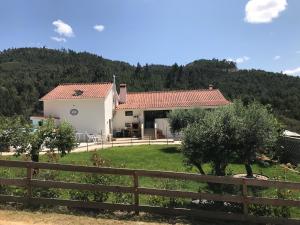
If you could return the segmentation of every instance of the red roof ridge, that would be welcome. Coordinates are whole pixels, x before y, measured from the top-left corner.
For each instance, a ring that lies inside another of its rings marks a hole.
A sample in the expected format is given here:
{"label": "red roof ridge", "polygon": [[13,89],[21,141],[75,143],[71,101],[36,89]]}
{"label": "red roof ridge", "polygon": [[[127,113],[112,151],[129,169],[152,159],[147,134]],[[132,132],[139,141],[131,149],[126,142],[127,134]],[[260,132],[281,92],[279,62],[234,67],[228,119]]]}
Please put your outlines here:
{"label": "red roof ridge", "polygon": [[129,92],[126,94],[141,94],[156,93],[165,93],[180,92],[190,92],[205,91],[219,91],[220,93],[220,90],[215,88],[216,89],[209,90],[211,89],[195,89],[187,90],[189,89],[185,90],[182,89],[178,90],[172,90],[158,91],[154,91],[138,92]]}
{"label": "red roof ridge", "polygon": [[[53,89],[41,98],[40,97],[40,101],[48,100],[61,99],[82,99],[101,98],[105,98],[113,87],[113,83],[106,82],[104,83],[72,83],[60,84]],[[83,92],[78,95],[74,95],[74,91],[78,90],[77,89]]]}
{"label": "red roof ridge", "polygon": [[59,83],[58,86],[67,85],[92,85],[107,84],[114,84],[111,82],[91,82],[87,83]]}

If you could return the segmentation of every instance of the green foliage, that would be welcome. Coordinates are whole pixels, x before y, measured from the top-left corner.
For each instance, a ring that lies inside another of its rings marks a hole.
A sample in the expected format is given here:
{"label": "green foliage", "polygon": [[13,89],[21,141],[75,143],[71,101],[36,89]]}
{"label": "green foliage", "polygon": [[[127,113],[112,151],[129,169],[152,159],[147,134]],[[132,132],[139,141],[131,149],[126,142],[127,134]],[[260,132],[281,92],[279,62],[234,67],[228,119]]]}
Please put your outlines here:
{"label": "green foliage", "polygon": [[191,124],[195,122],[201,122],[202,118],[203,119],[205,114],[205,110],[199,108],[195,108],[193,109],[183,110],[179,109],[171,111],[168,115],[169,122],[171,129],[172,133],[177,133],[181,131],[185,128],[186,128],[188,124]]}
{"label": "green foliage", "polygon": [[0,53],[0,115],[8,116],[17,115],[23,115],[28,118],[31,114],[40,114],[42,109],[42,103],[37,100],[60,83],[77,82],[100,82],[112,80],[112,74],[118,74],[118,83],[127,83],[129,91],[155,91],[176,89],[194,89],[207,88],[210,83],[217,87],[230,100],[240,98],[246,103],[255,99],[263,104],[271,104],[277,114],[284,117],[284,121],[290,129],[300,131],[299,121],[300,117],[300,78],[259,70],[237,70],[235,63],[217,59],[207,60],[197,60],[184,66],[175,64],[171,66],[157,65],[141,65],[133,66],[127,63],[105,59],[99,56],[83,52],[77,53],[71,50],[55,50],[44,48],[18,48],[5,50]]}
{"label": "green foliage", "polygon": [[[251,204],[253,205],[249,205],[249,212],[257,216],[272,216],[282,218],[287,218],[291,217],[291,207],[285,206],[277,206],[261,205],[257,205]],[[277,192],[275,198],[282,199],[290,199],[291,197],[290,191],[285,190],[277,189]]]}
{"label": "green foliage", "polygon": [[57,149],[59,153],[60,151],[61,156],[63,156],[70,152],[70,151],[76,147],[77,147],[77,142],[75,133],[76,133],[74,128],[68,123],[66,122],[62,122],[56,129],[55,141],[54,145]]}
{"label": "green foliage", "polygon": [[18,117],[5,117],[1,116],[0,119],[0,151],[6,151],[8,150],[10,146],[16,149],[21,152],[25,151],[29,149],[29,143],[28,132],[29,134],[31,128],[22,117],[16,116]]}
{"label": "green foliage", "polygon": [[202,164],[210,161],[213,165],[213,174],[221,176],[225,175],[226,166],[231,162],[239,161],[245,164],[248,176],[252,176],[252,170],[250,165],[255,158],[257,153],[262,152],[266,153],[272,151],[281,133],[280,126],[275,117],[270,112],[268,108],[256,102],[251,103],[246,106],[243,105],[241,101],[236,101],[228,106],[222,107],[205,114],[204,118],[199,122],[191,124],[184,130],[184,134],[182,146],[182,151],[187,159],[187,163],[197,167],[200,173],[203,173]]}
{"label": "green foliage", "polygon": [[[13,147],[16,149],[16,155],[19,155],[23,153],[28,153],[31,157],[32,161],[39,161],[39,153],[43,147],[49,148],[51,153],[56,149],[62,157],[68,153],[77,146],[74,128],[69,124],[67,122],[63,122],[57,126],[52,118],[48,119],[40,126],[33,131],[31,128],[31,126],[26,123],[21,121],[22,120],[18,117],[14,119],[10,118],[4,118],[5,124],[4,128],[0,128],[0,142],[2,137],[3,143]],[[6,135],[1,135],[2,132]]]}

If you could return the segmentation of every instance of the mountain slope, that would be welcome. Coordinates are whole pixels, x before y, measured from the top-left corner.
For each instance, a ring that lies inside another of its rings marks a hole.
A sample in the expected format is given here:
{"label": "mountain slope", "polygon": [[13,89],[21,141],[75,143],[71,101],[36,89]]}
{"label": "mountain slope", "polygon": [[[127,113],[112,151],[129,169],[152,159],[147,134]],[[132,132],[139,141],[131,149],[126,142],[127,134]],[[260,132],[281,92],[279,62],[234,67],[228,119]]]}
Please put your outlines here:
{"label": "mountain slope", "polygon": [[129,91],[167,90],[176,89],[190,89],[207,88],[210,83],[220,89],[228,99],[241,98],[246,102],[256,99],[264,104],[271,104],[276,114],[294,130],[300,130],[300,78],[258,70],[238,70],[233,62],[215,60],[198,60],[183,66],[175,64],[171,66],[157,65],[133,66],[124,62],[108,60],[96,55],[84,52],[78,53],[71,50],[56,50],[44,48],[19,48],[17,49],[10,49],[0,52],[0,114],[7,116],[16,115],[23,115],[27,117],[32,114],[41,113],[42,106],[38,99],[58,84],[69,82],[96,82],[111,81],[113,73],[117,75],[117,83],[127,83]]}

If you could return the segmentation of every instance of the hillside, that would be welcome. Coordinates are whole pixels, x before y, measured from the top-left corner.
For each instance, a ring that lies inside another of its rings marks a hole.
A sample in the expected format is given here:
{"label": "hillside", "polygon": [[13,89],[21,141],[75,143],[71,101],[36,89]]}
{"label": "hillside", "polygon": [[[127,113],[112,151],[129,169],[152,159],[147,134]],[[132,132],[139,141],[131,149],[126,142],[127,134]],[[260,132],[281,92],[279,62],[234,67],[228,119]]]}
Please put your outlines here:
{"label": "hillside", "polygon": [[210,83],[220,89],[228,99],[241,98],[245,103],[255,99],[265,104],[271,104],[275,112],[282,121],[288,125],[289,129],[300,132],[300,78],[259,70],[238,70],[234,63],[223,60],[198,60],[183,66],[175,64],[171,66],[157,65],[134,66],[124,62],[109,60],[86,52],[78,53],[71,50],[55,50],[44,48],[19,48],[5,50],[0,53],[0,114],[7,116],[16,115],[23,115],[27,117],[33,114],[41,113],[42,106],[38,99],[58,84],[69,82],[96,82],[111,81],[113,73],[117,75],[117,83],[127,83],[129,91],[167,90],[176,89],[188,89],[207,88]]}

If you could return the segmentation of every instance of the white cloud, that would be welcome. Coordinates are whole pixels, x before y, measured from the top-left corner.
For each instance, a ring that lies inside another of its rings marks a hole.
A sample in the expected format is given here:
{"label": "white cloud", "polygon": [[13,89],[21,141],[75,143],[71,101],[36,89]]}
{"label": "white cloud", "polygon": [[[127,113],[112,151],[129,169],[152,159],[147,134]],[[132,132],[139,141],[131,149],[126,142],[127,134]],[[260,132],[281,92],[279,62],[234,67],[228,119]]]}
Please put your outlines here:
{"label": "white cloud", "polygon": [[105,26],[103,25],[98,24],[100,25],[96,25],[93,27],[96,31],[101,32],[105,29]]}
{"label": "white cloud", "polygon": [[278,60],[282,57],[278,55],[277,55],[273,57],[274,60]]}
{"label": "white cloud", "polygon": [[227,61],[231,61],[237,63],[238,64],[243,63],[251,59],[249,58],[251,57],[245,56],[237,58],[236,59],[228,58]]}
{"label": "white cloud", "polygon": [[66,23],[61,20],[58,19],[58,20],[52,22],[52,23],[56,28],[53,30],[56,32],[61,36],[68,37],[73,37],[74,35],[74,33],[72,27]]}
{"label": "white cloud", "polygon": [[300,67],[298,67],[294,69],[291,69],[283,71],[284,75],[285,74],[296,76],[300,76]]}
{"label": "white cloud", "polygon": [[273,19],[278,17],[280,13],[281,12],[285,10],[287,5],[287,0],[249,0],[245,7],[245,14],[246,12],[245,18],[244,18],[246,22],[251,23],[268,23],[272,22]]}
{"label": "white cloud", "polygon": [[60,37],[51,37],[52,40],[59,42],[66,42],[67,41],[66,38]]}

